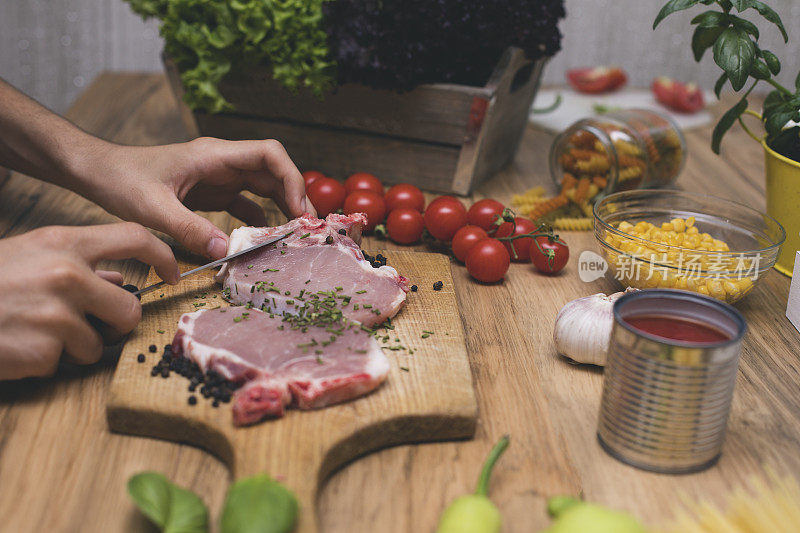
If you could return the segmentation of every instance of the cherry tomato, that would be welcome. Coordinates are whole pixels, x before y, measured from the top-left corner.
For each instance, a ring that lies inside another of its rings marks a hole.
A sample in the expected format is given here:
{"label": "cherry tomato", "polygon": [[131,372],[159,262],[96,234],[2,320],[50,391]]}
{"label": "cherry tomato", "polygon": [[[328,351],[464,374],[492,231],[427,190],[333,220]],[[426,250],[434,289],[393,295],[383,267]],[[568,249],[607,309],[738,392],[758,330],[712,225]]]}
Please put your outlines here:
{"label": "cherry tomato", "polygon": [[409,184],[399,184],[391,187],[386,193],[384,197],[388,212],[401,207],[415,209],[420,212],[423,212],[425,207],[425,199],[423,194],[420,189],[413,185]]}
{"label": "cherry tomato", "polygon": [[389,213],[386,223],[387,232],[390,239],[399,244],[412,244],[416,242],[420,239],[424,229],[424,222],[422,213],[415,209],[402,207],[393,210]]}
{"label": "cherry tomato", "polygon": [[440,196],[428,205],[424,217],[425,226],[430,234],[437,239],[444,241],[450,241],[458,230],[467,224],[467,217],[466,210],[461,202],[457,199],[451,196]]}
{"label": "cherry tomato", "polygon": [[304,179],[306,191],[311,184],[315,181],[320,178],[326,177],[322,172],[313,170],[309,170],[302,173]]}
{"label": "cherry tomato", "polygon": [[[519,235],[536,232],[537,226],[530,219],[519,217],[515,217],[516,228],[511,222],[505,222],[500,226],[495,234],[496,238],[512,236],[512,228],[513,230],[513,235]],[[512,259],[516,262],[527,262],[531,259],[530,252],[533,239],[527,237],[508,241],[502,241],[509,253]],[[513,250],[510,243],[513,242]]]}
{"label": "cherry tomato", "polygon": [[358,190],[367,190],[383,196],[384,191],[383,186],[378,178],[371,174],[360,172],[351,175],[344,181],[344,186],[348,195]]}
{"label": "cherry tomato", "polygon": [[651,88],[656,100],[662,104],[673,110],[684,113],[694,113],[700,110],[704,107],[704,101],[702,92],[698,86],[692,83],[684,84],[666,77],[659,77],[654,80]]}
{"label": "cherry tomato", "polygon": [[495,228],[494,223],[496,219],[496,215],[502,216],[504,208],[503,204],[493,199],[483,199],[473,204],[468,211],[467,216],[468,224],[480,227],[488,232]]}
{"label": "cherry tomato", "polygon": [[466,258],[466,266],[470,275],[477,280],[488,283],[496,282],[502,279],[508,270],[510,263],[510,257],[503,243],[493,238],[486,238],[473,245]]}
{"label": "cherry tomato", "polygon": [[314,180],[307,190],[307,195],[311,201],[317,212],[319,217],[323,218],[343,206],[346,194],[344,186],[335,179],[327,177],[324,177]]}
{"label": "cherry tomato", "polygon": [[375,227],[383,221],[386,213],[386,207],[382,196],[371,191],[365,190],[357,190],[346,196],[343,209],[344,213],[348,215],[361,212],[366,214],[368,220],[364,229],[368,232],[372,231]]}
{"label": "cherry tomato", "polygon": [[488,238],[487,232],[483,229],[474,225],[467,225],[458,230],[454,236],[452,242],[452,249],[455,256],[461,262],[465,262],[468,253],[475,244],[484,239]]}
{"label": "cherry tomato", "polygon": [[627,80],[627,75],[621,68],[614,66],[610,67],[603,66],[599,67],[571,69],[567,71],[566,76],[571,86],[578,92],[594,94],[613,91],[623,86]]}
{"label": "cherry tomato", "polygon": [[[569,258],[569,248],[563,241],[545,236],[536,237],[536,242],[531,242],[530,252],[530,256],[536,269],[543,273],[550,274],[555,274],[564,268]],[[518,239],[521,240],[529,240],[527,239]]]}

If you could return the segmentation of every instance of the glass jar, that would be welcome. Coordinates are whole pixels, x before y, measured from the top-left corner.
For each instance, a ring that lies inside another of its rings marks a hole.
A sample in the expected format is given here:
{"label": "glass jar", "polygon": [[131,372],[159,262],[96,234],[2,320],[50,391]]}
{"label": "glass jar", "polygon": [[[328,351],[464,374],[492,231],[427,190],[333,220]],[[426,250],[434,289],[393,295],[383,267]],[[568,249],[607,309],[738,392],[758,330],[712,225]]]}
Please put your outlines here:
{"label": "glass jar", "polygon": [[565,176],[571,185],[584,178],[597,185],[601,192],[595,198],[618,191],[666,186],[676,179],[682,169],[686,159],[686,142],[680,130],[670,118],[652,110],[640,109],[625,109],[577,121],[556,137],[550,149],[550,168],[552,179],[561,189]]}

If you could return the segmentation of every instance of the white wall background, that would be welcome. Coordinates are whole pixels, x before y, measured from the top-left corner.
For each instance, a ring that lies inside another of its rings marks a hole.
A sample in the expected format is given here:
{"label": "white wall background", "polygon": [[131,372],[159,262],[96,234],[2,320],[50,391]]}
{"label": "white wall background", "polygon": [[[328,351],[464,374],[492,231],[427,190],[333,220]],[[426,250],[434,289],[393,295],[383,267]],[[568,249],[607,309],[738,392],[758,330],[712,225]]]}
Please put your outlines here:
{"label": "white wall background", "polygon": [[[160,70],[161,43],[156,22],[143,23],[121,0],[0,0],[0,76],[56,111],[64,111],[79,92],[102,70]],[[627,69],[633,86],[648,86],[655,76],[664,75],[688,81],[696,81],[710,89],[719,74],[709,55],[698,66],[691,56],[689,20],[700,8],[671,16],[654,33],[650,28],[663,0],[566,0],[568,15],[561,25],[564,35],[563,48],[546,69],[545,82],[551,84],[563,83],[565,69],[577,66],[617,63]],[[784,71],[779,79],[790,86],[800,66],[800,0],[766,0],[782,17],[790,35],[790,43],[785,46],[775,27],[763,22],[756,22],[762,33],[762,47],[774,51],[783,62]]]}

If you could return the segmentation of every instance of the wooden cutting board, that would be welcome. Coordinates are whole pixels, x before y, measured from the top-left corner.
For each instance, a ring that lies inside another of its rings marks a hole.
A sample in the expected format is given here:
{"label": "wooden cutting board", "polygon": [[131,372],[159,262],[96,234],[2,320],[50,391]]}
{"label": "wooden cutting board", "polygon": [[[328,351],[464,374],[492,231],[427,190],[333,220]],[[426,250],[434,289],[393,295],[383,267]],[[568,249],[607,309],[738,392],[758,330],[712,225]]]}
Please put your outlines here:
{"label": "wooden cutting board", "polygon": [[[384,447],[406,443],[472,437],[476,426],[477,407],[461,322],[448,260],[445,255],[405,251],[384,252],[390,264],[420,287],[418,292],[409,292],[406,305],[396,317],[389,345],[396,339],[415,352],[384,350],[392,366],[386,382],[372,394],[354,401],[314,411],[288,410],[285,417],[244,428],[233,427],[230,403],[215,408],[198,393],[198,405],[189,406],[188,380],[174,373],[167,379],[151,376],[152,366],[159,361],[164,345],[171,342],[180,314],[225,304],[210,271],[187,279],[176,286],[150,292],[143,297],[143,319],[124,346],[112,383],[107,406],[108,424],[113,431],[166,439],[197,445],[217,455],[230,466],[234,479],[264,472],[285,483],[297,496],[302,506],[298,531],[305,533],[317,531],[315,500],[320,487],[334,470],[365,454]],[[435,291],[431,288],[436,281],[444,282],[443,290]],[[159,281],[151,270],[147,284]],[[146,363],[136,362],[140,352],[146,355]],[[160,351],[150,354],[148,346],[155,344]],[[196,266],[182,263],[182,272]],[[434,332],[422,339],[423,330]]]}

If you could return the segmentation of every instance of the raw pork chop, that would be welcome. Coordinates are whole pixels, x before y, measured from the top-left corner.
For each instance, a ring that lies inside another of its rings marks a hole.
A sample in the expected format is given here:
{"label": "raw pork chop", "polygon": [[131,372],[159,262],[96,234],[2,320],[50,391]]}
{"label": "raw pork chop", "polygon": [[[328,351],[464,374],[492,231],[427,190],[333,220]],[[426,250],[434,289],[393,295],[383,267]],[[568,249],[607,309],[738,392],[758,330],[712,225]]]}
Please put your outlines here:
{"label": "raw pork chop", "polygon": [[310,325],[308,317],[288,320],[254,309],[231,307],[185,313],[180,319],[173,345],[173,353],[194,360],[205,372],[213,370],[243,386],[236,391],[233,400],[234,423],[238,425],[252,424],[267,416],[278,417],[283,415],[284,407],[291,404],[303,409],[318,408],[362,396],[379,386],[385,380],[390,365],[373,336],[362,330],[360,325],[346,321],[322,321],[323,325]]}
{"label": "raw pork chop", "polygon": [[240,227],[232,232],[228,249],[228,255],[290,231],[294,233],[275,245],[260,249],[230,262],[217,274],[217,280],[223,282],[225,296],[233,303],[243,305],[251,303],[254,307],[277,314],[290,313],[295,314],[307,303],[308,295],[326,293],[336,298],[343,313],[348,318],[369,326],[382,322],[394,316],[404,304],[409,286],[408,280],[390,266],[375,268],[365,259],[359,246],[362,228],[366,221],[365,215],[359,213],[347,216],[332,213],[324,220],[306,214],[281,226],[264,228]]}

